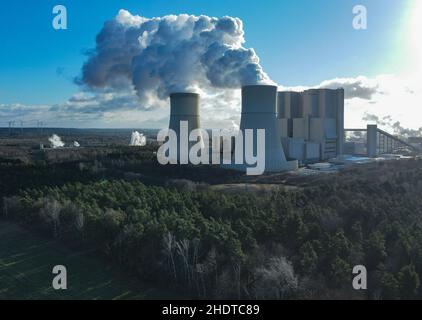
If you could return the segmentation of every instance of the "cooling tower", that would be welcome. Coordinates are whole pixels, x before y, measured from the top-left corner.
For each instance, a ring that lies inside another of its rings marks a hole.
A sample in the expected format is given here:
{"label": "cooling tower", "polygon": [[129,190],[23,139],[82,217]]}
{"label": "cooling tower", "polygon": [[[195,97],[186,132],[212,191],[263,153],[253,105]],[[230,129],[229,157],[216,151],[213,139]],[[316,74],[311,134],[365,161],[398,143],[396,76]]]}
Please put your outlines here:
{"label": "cooling tower", "polygon": [[274,172],[297,169],[297,161],[289,162],[286,160],[281,141],[281,130],[277,116],[277,87],[269,85],[251,85],[242,88],[242,113],[240,129],[243,133],[245,140],[245,129],[254,129],[254,152],[256,155],[256,140],[257,136],[256,129],[265,129],[265,172]]}
{"label": "cooling tower", "polygon": [[170,116],[170,123],[169,128],[173,130],[180,136],[180,121],[188,121],[188,128],[189,134],[192,130],[200,128],[200,124],[199,103],[200,98],[199,94],[193,93],[172,93],[170,96],[171,111]]}
{"label": "cooling tower", "polygon": [[[169,129],[175,130],[179,141],[178,148],[178,159],[187,159],[188,153],[186,154],[184,150],[189,152],[190,148],[197,142],[188,142],[186,141],[188,148],[187,150],[182,148],[182,141],[189,137],[190,132],[196,129],[200,129],[200,117],[199,104],[200,98],[199,94],[193,93],[172,93],[170,96],[170,105],[171,107]],[[180,125],[181,121],[188,123],[188,137],[182,137]],[[202,136],[200,139],[202,140]]]}

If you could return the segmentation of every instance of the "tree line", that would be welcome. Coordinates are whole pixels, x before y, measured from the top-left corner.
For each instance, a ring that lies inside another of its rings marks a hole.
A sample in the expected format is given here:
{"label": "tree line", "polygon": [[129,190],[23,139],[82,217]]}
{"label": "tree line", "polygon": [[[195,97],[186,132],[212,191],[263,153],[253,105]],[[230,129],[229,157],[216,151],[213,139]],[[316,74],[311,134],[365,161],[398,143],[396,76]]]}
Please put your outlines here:
{"label": "tree line", "polygon": [[[248,194],[223,194],[200,189],[188,191],[172,187],[148,186],[139,181],[127,181],[116,179],[84,179],[56,185],[48,185],[21,189],[15,194],[3,195],[3,218],[12,219],[74,246],[90,248],[124,268],[141,279],[172,286],[188,292],[192,297],[207,298],[267,298],[278,299],[301,298],[343,298],[368,299],[422,298],[420,283],[422,272],[422,167],[420,161],[412,161],[398,165],[377,167],[378,179],[369,179],[363,174],[344,178],[340,175],[305,188],[293,191],[280,189],[263,196]],[[368,270],[368,291],[356,291],[352,289],[352,270],[355,265],[365,265]]]}

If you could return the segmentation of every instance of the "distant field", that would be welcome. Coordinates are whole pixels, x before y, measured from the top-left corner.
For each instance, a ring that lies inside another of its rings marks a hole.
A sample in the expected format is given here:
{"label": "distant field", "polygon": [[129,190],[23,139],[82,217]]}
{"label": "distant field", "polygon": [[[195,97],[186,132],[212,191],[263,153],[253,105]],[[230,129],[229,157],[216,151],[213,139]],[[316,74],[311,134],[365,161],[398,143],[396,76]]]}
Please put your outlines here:
{"label": "distant field", "polygon": [[[0,299],[128,299],[143,299],[166,298],[164,293],[153,289],[135,287],[134,282],[107,266],[101,261],[91,257],[87,253],[71,251],[56,241],[46,239],[30,233],[18,226],[7,222],[0,221]],[[68,273],[68,290],[62,291],[55,291],[51,285],[54,276],[51,271],[55,265],[65,265]]]}

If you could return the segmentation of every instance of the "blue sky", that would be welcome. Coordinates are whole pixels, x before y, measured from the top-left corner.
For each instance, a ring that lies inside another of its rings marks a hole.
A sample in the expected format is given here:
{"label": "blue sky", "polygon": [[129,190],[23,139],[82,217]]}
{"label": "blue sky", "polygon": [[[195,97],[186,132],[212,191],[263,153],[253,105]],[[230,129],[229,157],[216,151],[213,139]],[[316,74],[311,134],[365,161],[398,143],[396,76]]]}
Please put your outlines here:
{"label": "blue sky", "polygon": [[[80,90],[71,80],[81,74],[81,68],[86,58],[83,52],[95,46],[95,38],[105,21],[114,18],[120,9],[126,9],[133,14],[151,17],[183,13],[221,17],[227,15],[241,18],[244,24],[246,42],[245,47],[254,47],[264,69],[274,81],[283,86],[311,86],[336,77],[355,77],[362,75],[369,77],[397,72],[404,67],[403,56],[407,46],[402,45],[406,34],[405,23],[413,0],[266,0],[91,0],[8,0],[0,3],[0,37],[2,45],[0,52],[0,104],[18,103],[36,105],[62,103]],[[352,8],[359,3],[368,8],[368,29],[359,31],[352,29]],[[68,30],[55,31],[51,25],[53,17],[52,8],[58,4],[66,5],[68,12]]]}
{"label": "blue sky", "polygon": [[[225,15],[236,16],[243,20],[246,33],[246,46],[256,49],[264,68],[275,81],[286,86],[303,85],[314,85],[324,80],[344,76],[351,77],[363,74],[371,76],[381,72],[393,72],[400,59],[400,51],[396,44],[401,21],[406,8],[406,0],[369,0],[365,1],[347,0],[301,0],[297,1],[267,0],[258,1],[248,0],[109,0],[70,0],[66,1],[50,0],[37,1],[15,0],[2,3],[0,12],[2,48],[0,52],[0,102],[5,103],[29,103],[33,104],[58,103],[66,99],[78,89],[69,80],[78,75],[85,58],[82,52],[94,46],[96,35],[105,21],[114,17],[119,9],[123,8],[146,17],[150,17],[181,13],[202,14],[219,17]],[[351,26],[353,6],[358,3],[367,5],[369,18],[368,29],[364,31],[356,31]],[[53,6],[60,3],[68,8],[68,30],[56,31],[51,26]]]}

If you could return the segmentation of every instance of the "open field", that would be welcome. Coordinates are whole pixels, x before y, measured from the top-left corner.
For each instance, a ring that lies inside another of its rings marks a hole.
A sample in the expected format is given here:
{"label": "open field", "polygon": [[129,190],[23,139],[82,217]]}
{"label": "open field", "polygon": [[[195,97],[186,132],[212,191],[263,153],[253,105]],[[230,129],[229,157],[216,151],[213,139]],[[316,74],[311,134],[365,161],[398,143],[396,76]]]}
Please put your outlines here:
{"label": "open field", "polygon": [[[91,256],[86,252],[77,252],[70,250],[56,241],[40,237],[31,233],[15,224],[0,221],[0,299],[114,299],[154,299],[159,295],[162,299],[165,293],[146,287],[140,288],[133,285],[134,281],[119,273],[107,264]],[[68,274],[68,290],[56,291],[52,288],[51,284],[54,277],[52,270],[55,265],[66,265]]]}

